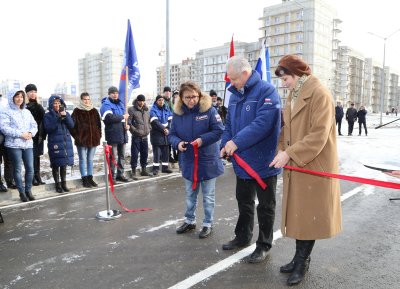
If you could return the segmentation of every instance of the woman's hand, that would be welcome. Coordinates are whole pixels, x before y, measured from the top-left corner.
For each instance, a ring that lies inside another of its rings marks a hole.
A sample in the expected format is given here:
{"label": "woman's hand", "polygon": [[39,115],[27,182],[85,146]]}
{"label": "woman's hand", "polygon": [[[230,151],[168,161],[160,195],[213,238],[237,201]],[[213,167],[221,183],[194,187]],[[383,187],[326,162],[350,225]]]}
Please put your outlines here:
{"label": "woman's hand", "polygon": [[26,140],[28,140],[32,139],[32,134],[29,132],[26,132],[22,133],[21,137]]}
{"label": "woman's hand", "polygon": [[178,145],[178,150],[182,152],[186,151],[187,150],[186,145],[189,143],[187,142],[181,141]]}
{"label": "woman's hand", "polygon": [[386,174],[394,177],[400,178],[400,171],[394,171],[390,172],[385,172]]}
{"label": "woman's hand", "polygon": [[288,154],[284,151],[279,150],[277,154],[273,160],[269,165],[269,167],[281,168],[283,167],[289,162],[290,158]]}

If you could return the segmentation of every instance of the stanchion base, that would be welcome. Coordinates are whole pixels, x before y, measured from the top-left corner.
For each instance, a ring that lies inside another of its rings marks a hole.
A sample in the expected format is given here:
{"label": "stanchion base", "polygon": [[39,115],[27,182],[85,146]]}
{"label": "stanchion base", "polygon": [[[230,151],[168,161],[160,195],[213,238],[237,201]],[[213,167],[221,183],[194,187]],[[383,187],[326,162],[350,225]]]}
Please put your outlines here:
{"label": "stanchion base", "polygon": [[104,210],[106,211],[101,211],[96,214],[96,218],[100,220],[104,220],[107,221],[117,219],[121,217],[121,212],[118,210]]}
{"label": "stanchion base", "polygon": [[391,201],[396,200],[400,200],[400,198],[390,198],[389,200]]}

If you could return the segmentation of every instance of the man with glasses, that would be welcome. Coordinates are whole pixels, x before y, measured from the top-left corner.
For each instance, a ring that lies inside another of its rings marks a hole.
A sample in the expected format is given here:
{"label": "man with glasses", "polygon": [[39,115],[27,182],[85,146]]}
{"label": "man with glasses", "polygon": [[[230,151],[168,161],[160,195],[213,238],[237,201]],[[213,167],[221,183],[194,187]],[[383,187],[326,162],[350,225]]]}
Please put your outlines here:
{"label": "man with glasses", "polygon": [[[247,60],[237,56],[229,58],[227,65],[227,74],[231,81],[231,85],[229,89],[232,93],[230,98],[224,133],[222,137],[220,156],[231,158],[236,176],[236,197],[239,209],[239,216],[235,230],[235,238],[222,246],[224,250],[230,250],[248,246],[253,236],[255,201],[256,194],[258,199],[257,212],[259,227],[259,232],[255,251],[246,259],[250,263],[257,263],[263,261],[272,246],[276,199],[275,199],[277,176],[282,170],[267,166],[274,158],[281,126],[281,107],[280,98],[274,87],[270,84],[261,80],[259,74],[253,70]],[[257,173],[267,186],[264,190],[234,159],[232,154],[237,154]]]}

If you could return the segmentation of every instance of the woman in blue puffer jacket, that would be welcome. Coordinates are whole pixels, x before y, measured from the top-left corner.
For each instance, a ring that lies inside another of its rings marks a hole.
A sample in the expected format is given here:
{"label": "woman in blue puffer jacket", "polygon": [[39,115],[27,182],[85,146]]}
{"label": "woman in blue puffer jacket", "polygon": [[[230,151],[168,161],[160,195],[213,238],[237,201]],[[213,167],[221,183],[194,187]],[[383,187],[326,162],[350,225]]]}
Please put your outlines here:
{"label": "woman in blue puffer jacket", "polygon": [[[204,215],[203,226],[198,238],[207,238],[211,233],[214,214],[215,200],[215,188],[216,178],[224,172],[222,161],[219,158],[219,148],[218,144],[224,129],[221,118],[216,110],[212,105],[212,101],[210,96],[201,92],[199,85],[191,80],[182,84],[180,88],[179,95],[174,106],[174,111],[169,138],[172,147],[179,150],[179,163],[182,170],[182,175],[185,181],[186,199],[186,205],[185,222],[175,231],[179,234],[195,229],[196,225],[196,219],[195,214],[197,203],[197,196],[201,185],[202,190]],[[197,158],[195,158],[195,149],[194,145],[198,146],[198,151]]]}
{"label": "woman in blue puffer jacket", "polygon": [[[63,99],[57,95],[52,95],[49,100],[48,112],[44,115],[44,128],[48,136],[48,152],[52,169],[52,172],[55,183],[57,193],[70,192],[66,185],[66,170],[67,166],[73,166],[74,162],[73,145],[69,129],[74,128],[74,122],[69,113],[65,111],[65,104]],[[61,183],[60,180],[60,175],[61,177]]]}
{"label": "woman in blue puffer jacket", "polygon": [[[19,192],[20,198],[22,202],[30,201],[35,199],[31,192],[32,182],[34,170],[33,169],[33,142],[32,138],[37,132],[37,125],[30,111],[25,108],[25,92],[21,90],[11,90],[8,94],[8,105],[4,111],[0,115],[0,130],[5,136],[4,146],[6,147],[8,154],[14,165],[13,173],[15,182]],[[25,186],[23,186],[22,179],[21,161],[23,161],[25,169]]]}

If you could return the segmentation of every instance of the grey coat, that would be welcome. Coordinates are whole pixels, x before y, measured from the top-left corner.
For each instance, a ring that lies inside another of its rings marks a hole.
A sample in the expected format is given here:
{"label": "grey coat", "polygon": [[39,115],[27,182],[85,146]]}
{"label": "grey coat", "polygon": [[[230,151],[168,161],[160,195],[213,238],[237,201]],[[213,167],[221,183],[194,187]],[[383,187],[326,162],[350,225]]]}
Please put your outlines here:
{"label": "grey coat", "polygon": [[136,99],[133,103],[133,106],[128,109],[129,119],[130,128],[129,129],[133,137],[145,137],[149,135],[151,127],[150,122],[150,116],[148,107],[147,107],[145,103],[143,109],[139,109]]}

